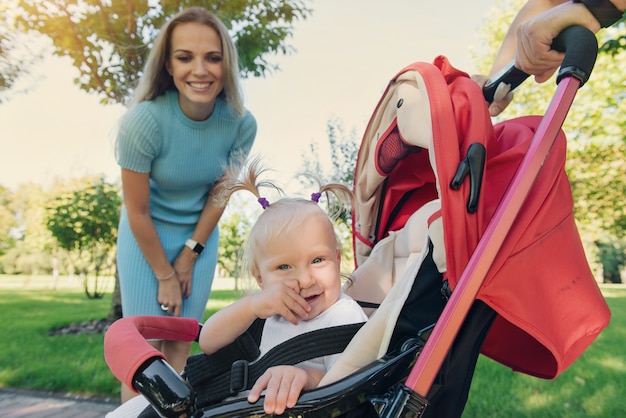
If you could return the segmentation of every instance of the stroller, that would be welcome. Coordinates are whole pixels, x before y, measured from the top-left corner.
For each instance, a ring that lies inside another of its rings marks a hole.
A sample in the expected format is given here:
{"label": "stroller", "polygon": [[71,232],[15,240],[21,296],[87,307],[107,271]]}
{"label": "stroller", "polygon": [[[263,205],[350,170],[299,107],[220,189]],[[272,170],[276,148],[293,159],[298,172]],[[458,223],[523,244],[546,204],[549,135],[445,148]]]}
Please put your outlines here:
{"label": "stroller", "polygon": [[[344,352],[316,389],[302,393],[297,404],[282,415],[292,417],[450,417],[462,415],[479,353],[518,371],[545,379],[555,378],[579,356],[608,324],[610,313],[586,261],[572,213],[573,201],[564,168],[566,139],[560,128],[579,86],[588,79],[598,50],[594,34],[579,27],[567,29],[558,39],[566,53],[554,99],[543,117],[525,117],[492,125],[482,92],[467,74],[452,67],[445,57],[437,57],[432,64],[419,62],[405,67],[392,79],[372,115],[359,150],[354,182],[353,236],[356,265],[353,282],[345,291],[370,310],[370,320],[355,327],[321,330],[298,341],[286,342],[290,348],[274,355],[275,364],[293,364],[329,353]],[[265,360],[254,358],[258,332],[251,330],[216,356],[192,355],[182,377],[144,340],[152,338],[194,341],[201,327],[195,320],[165,317],[128,317],[114,323],[105,336],[105,360],[116,377],[145,396],[151,404],[140,416],[191,417],[263,417],[263,398],[251,405],[246,399],[223,400],[251,386]],[[511,69],[503,81],[519,85],[527,75]]]}

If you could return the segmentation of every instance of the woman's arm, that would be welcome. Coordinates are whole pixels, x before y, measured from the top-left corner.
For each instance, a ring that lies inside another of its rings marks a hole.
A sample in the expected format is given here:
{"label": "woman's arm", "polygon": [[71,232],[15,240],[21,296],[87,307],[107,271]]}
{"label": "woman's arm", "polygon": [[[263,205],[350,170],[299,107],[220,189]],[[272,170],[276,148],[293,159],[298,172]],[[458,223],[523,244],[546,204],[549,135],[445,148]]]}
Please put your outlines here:
{"label": "woman's arm", "polygon": [[[146,260],[152,269],[159,286],[157,299],[159,303],[170,307],[170,312],[179,317],[182,301],[180,284],[177,279],[175,271],[168,259],[160,240],[150,213],[149,196],[149,173],[140,173],[122,168],[122,186],[125,205],[131,230]],[[168,278],[165,280],[158,280],[159,278]]]}
{"label": "woman's arm", "polygon": [[557,35],[568,27],[575,25],[583,26],[595,33],[600,29],[600,25],[585,5],[579,3],[565,2],[521,23],[517,29],[517,48],[515,56],[517,67],[529,74],[534,75],[537,82],[543,82],[549,79],[561,63],[565,54],[551,49],[552,42]]}
{"label": "woman's arm", "polygon": [[528,0],[526,4],[522,7],[515,17],[506,34],[499,50],[489,75],[490,76],[494,74],[515,58],[518,44],[518,30],[521,24],[538,15],[554,7],[568,2],[570,0]]}
{"label": "woman's arm", "polygon": [[[575,25],[584,26],[596,34],[602,25],[583,2],[575,2],[568,0],[529,0],[519,11],[506,34],[491,71],[489,75],[493,75],[514,58],[516,59],[516,66],[529,74],[534,75],[538,82],[546,81],[561,63],[564,55],[550,49],[553,39],[567,27]],[[615,13],[626,10],[626,0],[605,0],[606,4],[601,1],[594,2],[586,1],[592,9],[599,6],[603,10],[611,9],[610,4],[616,7]]]}
{"label": "woman's arm", "polygon": [[[204,245],[218,223],[225,209],[222,205],[217,204],[209,195],[205,203],[193,233],[189,238],[203,245]],[[174,262],[174,266],[177,272],[178,279],[181,285],[182,293],[184,297],[189,297],[192,289],[192,278],[193,268],[198,255],[192,250],[184,245],[180,254]]]}
{"label": "woman's arm", "polygon": [[[528,0],[515,17],[505,36],[488,76],[475,76],[474,79],[482,86],[487,79],[495,74],[515,58],[515,66],[530,75],[534,75],[537,82],[544,82],[549,79],[562,62],[564,54],[551,49],[553,39],[566,28],[573,25],[583,26],[595,33],[600,29],[600,24],[585,5],[568,0]],[[503,111],[512,100],[512,94],[504,94],[490,105],[490,113],[493,117]],[[610,0],[619,10],[623,10],[626,5],[626,0]]]}

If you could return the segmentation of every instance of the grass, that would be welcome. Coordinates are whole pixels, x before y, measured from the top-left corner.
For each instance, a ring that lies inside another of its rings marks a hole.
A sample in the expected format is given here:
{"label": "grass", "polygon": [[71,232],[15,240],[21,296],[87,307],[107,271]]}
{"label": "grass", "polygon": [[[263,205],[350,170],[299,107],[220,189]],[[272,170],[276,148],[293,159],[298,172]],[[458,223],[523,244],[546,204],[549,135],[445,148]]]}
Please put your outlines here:
{"label": "grass", "polygon": [[[110,306],[110,292],[102,299],[88,301],[79,283],[69,283],[63,277],[56,291],[51,290],[52,282],[51,277],[21,276],[0,276],[0,353],[0,387],[20,388],[86,395],[94,395],[117,398],[119,394],[119,384],[106,366],[103,355],[103,335],[72,335],[48,336],[50,329],[85,320],[98,320],[106,317]],[[207,316],[236,299],[236,292],[231,290],[214,290],[213,300],[207,307]]]}
{"label": "grass", "polygon": [[626,286],[602,285],[602,291],[612,312],[612,317],[609,325],[583,354],[564,372],[554,380],[548,381],[513,372],[497,363],[481,356],[477,366],[464,416],[499,417],[573,417],[612,417],[623,416],[626,406],[623,390],[626,379]]}
{"label": "grass", "polygon": [[[63,283],[56,291],[51,291],[51,277],[0,276],[0,387],[21,388],[118,398],[120,386],[103,361],[102,335],[81,335],[49,336],[48,331],[53,328],[88,319],[100,319],[106,316],[110,302],[110,291],[102,300],[87,300],[79,285]],[[611,324],[576,362],[554,381],[547,381],[516,373],[482,356],[477,367],[464,417],[608,417],[621,416],[626,409],[622,388],[626,378],[626,286],[603,286],[602,288],[613,314]],[[221,288],[214,291],[206,312],[207,316],[234,300],[238,292]]]}

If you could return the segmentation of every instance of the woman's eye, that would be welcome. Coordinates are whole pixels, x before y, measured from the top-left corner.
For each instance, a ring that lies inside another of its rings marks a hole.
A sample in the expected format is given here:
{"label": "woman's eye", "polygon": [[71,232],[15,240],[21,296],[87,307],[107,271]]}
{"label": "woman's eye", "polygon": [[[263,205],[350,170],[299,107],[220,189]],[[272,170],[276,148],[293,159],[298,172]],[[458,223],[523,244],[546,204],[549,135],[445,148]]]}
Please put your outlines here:
{"label": "woman's eye", "polygon": [[177,56],[176,59],[181,62],[188,62],[190,61],[190,57],[186,56]]}
{"label": "woman's eye", "polygon": [[222,61],[222,56],[218,55],[211,55],[206,59],[211,63],[218,63]]}

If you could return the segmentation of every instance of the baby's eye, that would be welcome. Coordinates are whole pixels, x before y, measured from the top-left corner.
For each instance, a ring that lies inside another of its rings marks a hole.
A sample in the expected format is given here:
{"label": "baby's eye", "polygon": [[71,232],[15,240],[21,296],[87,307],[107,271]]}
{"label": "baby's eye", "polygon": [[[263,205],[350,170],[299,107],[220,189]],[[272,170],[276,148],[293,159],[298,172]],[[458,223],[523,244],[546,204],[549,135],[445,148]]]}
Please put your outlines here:
{"label": "baby's eye", "polygon": [[291,267],[290,266],[286,264],[282,264],[277,267],[278,270],[287,270]]}
{"label": "baby's eye", "polygon": [[319,257],[315,258],[312,262],[312,264],[315,264],[323,262],[325,260],[321,257]]}

